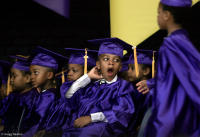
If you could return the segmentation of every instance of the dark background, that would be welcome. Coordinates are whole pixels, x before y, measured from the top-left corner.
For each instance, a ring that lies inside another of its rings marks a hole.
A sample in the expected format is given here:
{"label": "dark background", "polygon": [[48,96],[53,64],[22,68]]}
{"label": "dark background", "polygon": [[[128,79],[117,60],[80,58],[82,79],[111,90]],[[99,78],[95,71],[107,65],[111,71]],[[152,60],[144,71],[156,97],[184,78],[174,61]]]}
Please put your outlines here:
{"label": "dark background", "polygon": [[[8,55],[22,54],[23,55],[29,55],[31,50],[36,46],[39,45],[58,52],[65,54],[63,48],[69,47],[78,48],[83,48],[87,46],[85,41],[91,39],[99,38],[110,37],[110,33],[109,0],[70,0],[70,18],[68,19],[64,17],[59,15],[54,12],[35,3],[31,0],[7,0],[0,4],[1,11],[0,24],[0,59],[6,59]],[[193,11],[191,23],[188,28],[193,42],[194,42],[198,49],[200,45],[199,38],[200,40],[200,2],[192,7]],[[166,32],[160,30],[139,44],[139,48],[147,49],[151,49],[158,50],[161,44],[163,39],[166,35]]]}

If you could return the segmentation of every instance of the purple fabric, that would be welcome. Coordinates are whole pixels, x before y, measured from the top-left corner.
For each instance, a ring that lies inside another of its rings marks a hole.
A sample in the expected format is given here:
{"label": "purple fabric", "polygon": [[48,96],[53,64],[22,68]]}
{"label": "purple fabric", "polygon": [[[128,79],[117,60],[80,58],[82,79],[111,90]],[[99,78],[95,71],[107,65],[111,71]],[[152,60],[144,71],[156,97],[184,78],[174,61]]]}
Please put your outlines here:
{"label": "purple fabric", "polygon": [[99,50],[98,55],[99,56],[103,54],[111,54],[116,55],[122,58],[123,58],[123,47],[117,43],[109,42],[103,42],[100,46]]}
{"label": "purple fabric", "polygon": [[67,0],[52,0],[54,1],[50,0],[44,0],[46,1],[42,0],[32,0],[47,8],[52,10],[57,13],[67,18],[69,18],[70,14],[70,4],[69,2],[71,1]]}
{"label": "purple fabric", "polygon": [[122,59],[123,55],[123,50],[126,50],[127,52],[132,51],[132,46],[124,41],[118,38],[104,38],[102,39],[98,39],[88,40],[88,41],[92,46],[96,46],[99,47],[99,54],[97,55],[106,54],[113,54],[121,57]]}
{"label": "purple fabric", "polygon": [[40,124],[41,126],[44,121],[46,112],[49,108],[51,104],[55,101],[56,97],[56,89],[52,88],[53,89],[48,89],[47,91],[40,93],[35,89],[31,90],[31,92],[27,95],[25,101],[24,99],[24,104],[26,107],[26,114],[24,119],[22,123],[23,131],[24,133],[25,131],[24,137],[29,137],[33,136],[38,130]]}
{"label": "purple fabric", "polygon": [[29,67],[30,65],[26,62],[20,61],[18,61],[14,63],[12,67],[13,68],[24,71],[29,71]]}
{"label": "purple fabric", "polygon": [[177,7],[191,7],[192,3],[192,0],[160,0],[161,3],[165,5]]}
{"label": "purple fabric", "polygon": [[28,60],[28,58],[26,58],[19,56],[15,55],[17,56],[11,56],[9,57],[13,58],[17,60],[12,66],[12,68],[13,68],[24,71],[29,71],[30,63]]}
{"label": "purple fabric", "polygon": [[[73,124],[75,119],[79,117],[89,115],[96,112],[103,112],[106,117],[108,121],[109,128],[105,129],[105,134],[109,130],[114,131],[109,136],[122,134],[128,126],[129,122],[132,117],[135,110],[134,105],[132,100],[133,88],[131,84],[124,80],[117,79],[117,82],[110,84],[99,84],[99,82],[91,83],[86,87],[77,91],[72,98],[68,99],[60,99],[59,103],[54,103],[55,105],[52,110],[54,110],[53,113],[48,113],[50,115],[48,119],[47,124],[45,128],[48,130],[53,130],[61,128],[63,129],[66,136],[70,134],[68,130],[76,130],[76,132],[80,132],[78,130],[74,129]],[[89,129],[87,128],[80,129],[82,134],[87,132],[83,129]],[[92,133],[92,130],[90,134],[94,134],[97,136],[101,136],[96,132]],[[97,124],[102,124],[102,122],[98,123],[94,123]],[[81,135],[84,136],[84,134]]]}
{"label": "purple fabric", "polygon": [[43,53],[40,53],[36,55],[33,60],[32,59],[31,65],[37,65],[51,68],[55,70],[59,69],[58,68],[58,63],[57,62],[53,57]]}
{"label": "purple fabric", "polygon": [[[69,59],[68,64],[77,64],[84,65],[84,63],[85,49],[79,49],[69,48],[65,48],[65,49],[67,52],[67,54],[70,54],[70,58]],[[96,62],[98,51],[92,50],[87,50],[87,57],[88,55],[87,62],[88,66],[92,67],[96,66]]]}
{"label": "purple fabric", "polygon": [[60,92],[61,98],[66,98],[65,95],[69,88],[70,88],[74,81],[68,81],[64,83],[63,83],[60,88]]}
{"label": "purple fabric", "polygon": [[147,85],[149,89],[151,89],[155,87],[155,78],[151,78],[153,79],[148,79],[147,81]]}
{"label": "purple fabric", "polygon": [[129,57],[130,56],[124,56],[122,60],[122,70],[121,68],[120,72],[128,71]]}
{"label": "purple fabric", "polygon": [[[29,92],[24,92],[26,93],[21,94],[18,92],[13,92],[9,94],[9,96],[2,100],[0,106],[0,116],[2,119],[2,123],[4,126],[3,134],[4,133],[10,132],[12,133],[16,133],[18,129],[19,122],[23,111],[25,108],[24,104],[23,103],[25,100],[25,98]],[[24,124],[22,128],[22,125],[19,131],[20,133],[24,133],[23,132]],[[24,120],[24,117],[23,118]]]}
{"label": "purple fabric", "polygon": [[186,31],[181,29],[174,32],[171,35],[164,39],[164,41],[159,51],[159,55],[157,73],[155,90],[153,100],[153,111],[148,124],[146,128],[146,137],[162,137],[177,136],[198,137],[200,134],[200,123],[199,125],[200,117],[200,59],[200,55],[189,40]]}
{"label": "purple fabric", "polygon": [[[138,64],[143,64],[152,65],[153,51],[151,50],[147,50],[137,49],[137,56]],[[129,58],[129,64],[134,64],[134,57],[132,53]],[[156,59],[156,54],[155,57]]]}

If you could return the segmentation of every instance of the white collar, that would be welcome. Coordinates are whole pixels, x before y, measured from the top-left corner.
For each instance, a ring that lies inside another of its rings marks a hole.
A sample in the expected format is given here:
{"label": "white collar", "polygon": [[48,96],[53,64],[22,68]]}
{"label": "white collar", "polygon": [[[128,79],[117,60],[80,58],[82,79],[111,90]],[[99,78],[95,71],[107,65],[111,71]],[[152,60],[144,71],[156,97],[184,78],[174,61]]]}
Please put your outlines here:
{"label": "white collar", "polygon": [[117,74],[113,79],[114,80],[108,81],[107,81],[104,79],[99,80],[99,81],[103,80],[108,84],[110,84],[116,82],[118,78]]}
{"label": "white collar", "polygon": [[46,90],[46,89],[41,92],[42,93],[46,91]]}

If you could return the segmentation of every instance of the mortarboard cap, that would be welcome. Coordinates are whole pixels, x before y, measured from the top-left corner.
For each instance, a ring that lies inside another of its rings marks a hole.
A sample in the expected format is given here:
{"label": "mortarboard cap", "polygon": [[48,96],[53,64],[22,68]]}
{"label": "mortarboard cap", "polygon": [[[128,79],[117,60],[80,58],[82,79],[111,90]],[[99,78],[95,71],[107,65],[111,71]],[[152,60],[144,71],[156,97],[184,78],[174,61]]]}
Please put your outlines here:
{"label": "mortarboard cap", "polygon": [[[137,64],[142,64],[151,65],[152,67],[152,78],[154,78],[155,74],[155,60],[157,56],[157,52],[155,51],[149,50],[135,49],[138,52],[134,52],[135,56],[134,54],[134,58],[132,54],[129,58],[129,64],[135,64],[135,67],[137,67],[137,71],[135,68],[136,74],[137,78],[138,77],[139,71],[138,66]],[[135,62],[136,60],[138,62],[136,63]]]}
{"label": "mortarboard cap", "polygon": [[128,55],[125,55],[122,60],[122,70],[121,68],[120,72],[128,71],[129,57]]}
{"label": "mortarboard cap", "polygon": [[12,58],[16,59],[16,62],[12,65],[12,69],[13,68],[24,71],[29,71],[30,63],[28,60],[28,57],[24,57],[20,55],[21,56],[15,55],[17,56],[9,56]]}
{"label": "mortarboard cap", "polygon": [[6,84],[8,79],[8,75],[10,70],[11,64],[10,62],[2,60],[0,60],[0,78],[2,82],[2,84]]}
{"label": "mortarboard cap", "polygon": [[179,7],[191,7],[192,3],[192,0],[160,0],[161,3],[168,6]]}
{"label": "mortarboard cap", "polygon": [[99,47],[99,49],[98,56],[102,54],[113,54],[118,56],[122,58],[123,58],[123,56],[124,50],[129,51],[133,50],[132,49],[132,46],[129,44],[123,41],[118,38],[102,38],[104,39],[100,39],[88,40],[88,42]]}
{"label": "mortarboard cap", "polygon": [[32,65],[37,65],[51,68],[57,71],[62,67],[63,64],[64,66],[66,59],[67,61],[67,58],[59,54],[49,50],[39,46],[37,48],[33,50],[32,54],[33,58],[31,64]]}
{"label": "mortarboard cap", "polygon": [[[84,58],[85,54],[85,49],[79,49],[69,48],[65,48],[67,55],[70,55],[69,59],[68,64],[79,64],[84,66],[85,60]],[[96,66],[96,62],[98,51],[94,50],[87,50],[87,65],[91,67],[92,67]]]}
{"label": "mortarboard cap", "polygon": [[[156,58],[157,52],[151,50],[147,50],[137,49],[137,58],[138,64],[141,64],[152,65],[152,64],[153,55],[154,53]],[[130,55],[129,60],[129,64],[134,64],[134,59],[133,55]]]}

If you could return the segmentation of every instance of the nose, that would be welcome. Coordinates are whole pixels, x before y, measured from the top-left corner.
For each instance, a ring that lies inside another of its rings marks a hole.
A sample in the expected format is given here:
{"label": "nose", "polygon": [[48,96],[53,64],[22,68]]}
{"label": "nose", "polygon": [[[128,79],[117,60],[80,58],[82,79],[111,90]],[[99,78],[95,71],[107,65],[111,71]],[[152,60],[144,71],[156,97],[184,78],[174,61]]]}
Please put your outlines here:
{"label": "nose", "polygon": [[67,76],[72,76],[73,74],[72,70],[69,70],[67,74]]}
{"label": "nose", "polygon": [[108,63],[109,65],[113,65],[114,63],[114,61],[113,60],[109,60]]}
{"label": "nose", "polygon": [[31,82],[34,78],[34,76],[31,72]]}

